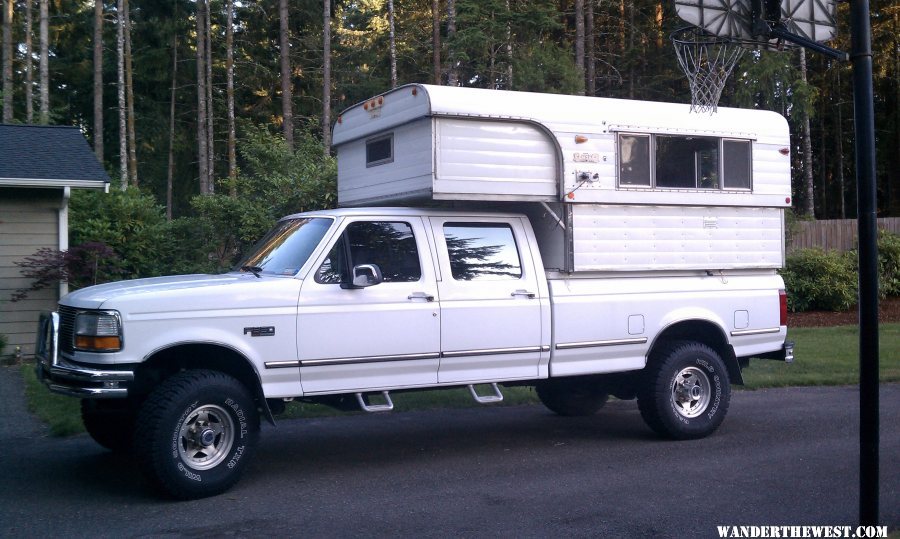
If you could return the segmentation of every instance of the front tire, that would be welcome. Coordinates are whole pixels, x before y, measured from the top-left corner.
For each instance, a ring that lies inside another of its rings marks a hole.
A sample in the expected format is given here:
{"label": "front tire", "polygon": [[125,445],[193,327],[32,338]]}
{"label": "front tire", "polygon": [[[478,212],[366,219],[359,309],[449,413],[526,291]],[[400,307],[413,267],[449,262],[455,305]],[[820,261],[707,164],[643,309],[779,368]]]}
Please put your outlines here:
{"label": "front tire", "polygon": [[259,416],[254,400],[246,388],[235,379],[217,371],[189,370],[177,374],[166,380],[150,395],[138,413],[134,442],[135,454],[142,471],[155,486],[174,497],[182,499],[195,499],[219,494],[227,490],[237,482],[255,447],[259,430]]}
{"label": "front tire", "polygon": [[542,381],[535,386],[536,393],[543,404],[550,410],[560,415],[573,417],[594,415],[597,411],[603,407],[608,399],[608,394],[593,380],[576,377],[571,378],[555,378]]}
{"label": "front tire", "polygon": [[676,341],[664,345],[659,351],[652,354],[638,393],[638,403],[641,414],[646,424],[659,435],[673,439],[696,439],[710,435],[718,428],[724,419],[730,402],[730,383],[727,370],[720,356],[710,347],[701,343],[686,341]]}

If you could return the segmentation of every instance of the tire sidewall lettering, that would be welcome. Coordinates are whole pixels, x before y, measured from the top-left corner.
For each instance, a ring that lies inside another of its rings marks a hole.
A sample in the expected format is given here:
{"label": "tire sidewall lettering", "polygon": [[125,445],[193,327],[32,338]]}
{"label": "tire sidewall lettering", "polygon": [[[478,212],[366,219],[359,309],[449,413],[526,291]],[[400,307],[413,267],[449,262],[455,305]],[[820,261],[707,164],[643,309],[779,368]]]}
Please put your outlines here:
{"label": "tire sidewall lettering", "polygon": [[[663,349],[655,358],[657,363],[649,368],[647,381],[651,376],[656,383],[639,391],[638,399],[642,415],[649,426],[659,434],[676,439],[695,439],[704,437],[716,430],[727,412],[730,399],[729,379],[724,362],[711,347],[700,343],[684,341]],[[703,385],[708,387],[708,401],[704,410],[694,417],[686,417],[672,394],[677,388],[679,373],[688,368],[697,370],[695,376],[701,374],[707,378]]]}
{"label": "tire sidewall lettering", "polygon": [[177,421],[171,440],[171,448],[172,456],[178,463],[179,468],[183,466],[181,462],[178,448],[179,444],[181,426],[185,420],[199,405],[199,400],[195,400],[193,403],[189,404]]}
{"label": "tire sidewall lettering", "polygon": [[[213,398],[195,398],[184,409],[177,420],[172,431],[171,450],[175,465],[174,473],[193,483],[202,483],[206,480],[212,480],[216,477],[230,472],[239,466],[244,456],[249,453],[247,445],[243,442],[250,432],[248,416],[241,404],[239,397],[225,396],[220,395]],[[231,415],[236,427],[235,432],[235,441],[226,459],[213,468],[202,470],[193,469],[180,455],[179,446],[182,426],[185,420],[198,408],[207,404],[215,404],[221,406]]]}

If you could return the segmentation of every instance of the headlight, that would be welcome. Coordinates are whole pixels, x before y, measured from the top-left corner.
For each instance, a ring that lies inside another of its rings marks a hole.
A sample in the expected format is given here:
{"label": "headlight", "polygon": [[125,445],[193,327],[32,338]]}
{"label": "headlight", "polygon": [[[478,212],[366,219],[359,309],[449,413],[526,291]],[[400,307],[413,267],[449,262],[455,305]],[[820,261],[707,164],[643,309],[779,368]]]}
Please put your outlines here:
{"label": "headlight", "polygon": [[76,315],[74,327],[74,346],[77,350],[96,352],[112,352],[119,351],[122,347],[122,340],[120,318],[118,313],[114,311],[99,311],[95,312],[81,312]]}

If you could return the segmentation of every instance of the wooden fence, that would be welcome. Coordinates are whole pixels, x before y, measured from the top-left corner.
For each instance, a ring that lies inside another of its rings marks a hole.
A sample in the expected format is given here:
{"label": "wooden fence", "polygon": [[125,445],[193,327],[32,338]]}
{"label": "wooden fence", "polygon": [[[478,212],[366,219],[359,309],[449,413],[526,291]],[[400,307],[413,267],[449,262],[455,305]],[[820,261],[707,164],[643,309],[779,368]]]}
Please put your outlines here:
{"label": "wooden fence", "polygon": [[[789,253],[794,250],[802,248],[817,247],[827,250],[849,251],[856,248],[858,235],[856,219],[844,219],[842,220],[830,220],[802,221],[797,223],[793,235],[787,240],[787,249]],[[900,217],[877,219],[877,225],[879,229],[883,229],[896,234],[900,234]]]}

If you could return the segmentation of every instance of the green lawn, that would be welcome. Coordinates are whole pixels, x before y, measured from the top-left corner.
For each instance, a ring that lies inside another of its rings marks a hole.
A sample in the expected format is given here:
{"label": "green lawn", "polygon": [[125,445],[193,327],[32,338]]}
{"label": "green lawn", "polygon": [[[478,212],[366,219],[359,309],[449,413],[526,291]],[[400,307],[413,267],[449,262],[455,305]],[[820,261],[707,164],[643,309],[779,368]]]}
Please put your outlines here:
{"label": "green lawn", "polygon": [[[854,325],[828,328],[802,328],[789,330],[789,339],[795,340],[795,362],[791,364],[775,361],[753,360],[750,367],[743,372],[747,389],[774,387],[822,385],[845,385],[858,383],[858,330]],[[79,407],[77,399],[50,394],[37,380],[32,365],[23,365],[22,371],[25,382],[29,409],[50,426],[51,434],[61,436],[82,432]],[[456,408],[476,406],[467,389],[452,389],[443,391],[419,391],[392,394],[396,411],[402,411],[441,408]],[[880,325],[880,369],[882,382],[900,382],[900,323]],[[329,407],[303,403],[290,403],[284,418],[320,417],[341,414]],[[531,388],[503,388],[504,404],[510,405],[539,402]]]}
{"label": "green lawn", "polygon": [[[750,368],[743,371],[746,387],[751,389],[771,387],[857,384],[859,379],[858,326],[840,326],[827,328],[803,328],[789,329],[788,339],[795,341],[795,362],[790,364],[774,361],[752,360]],[[880,379],[884,382],[900,382],[900,323],[879,325],[879,355]]]}

